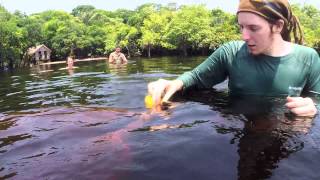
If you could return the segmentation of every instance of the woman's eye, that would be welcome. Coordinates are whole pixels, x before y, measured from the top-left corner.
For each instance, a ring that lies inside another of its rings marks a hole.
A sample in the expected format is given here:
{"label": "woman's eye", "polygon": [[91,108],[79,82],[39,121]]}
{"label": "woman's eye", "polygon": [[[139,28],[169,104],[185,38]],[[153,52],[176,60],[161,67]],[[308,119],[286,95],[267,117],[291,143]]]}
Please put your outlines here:
{"label": "woman's eye", "polygon": [[239,25],[238,24],[238,28],[241,32],[243,30],[243,26]]}
{"label": "woman's eye", "polygon": [[259,29],[259,27],[250,27],[249,29],[254,32],[258,31]]}

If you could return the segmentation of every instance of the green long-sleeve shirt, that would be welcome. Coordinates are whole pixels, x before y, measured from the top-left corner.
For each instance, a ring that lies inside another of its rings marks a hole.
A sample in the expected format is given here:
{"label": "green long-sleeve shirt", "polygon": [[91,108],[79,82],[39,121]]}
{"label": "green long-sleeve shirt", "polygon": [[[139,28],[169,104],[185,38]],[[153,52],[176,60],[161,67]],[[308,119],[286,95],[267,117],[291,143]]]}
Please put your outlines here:
{"label": "green long-sleeve shirt", "polygon": [[184,87],[185,89],[193,87],[202,88],[209,88],[229,78],[228,84],[230,95],[252,95],[277,96],[288,95],[288,86],[303,87],[303,92],[315,91],[320,92],[320,60],[319,56],[315,50],[311,48],[295,44],[293,46],[293,51],[288,55],[280,57],[274,57],[266,55],[262,55],[254,56],[250,54],[246,45],[243,41],[233,41],[223,45],[219,48],[209,57],[202,63],[193,70],[185,73],[177,78],[183,81]]}

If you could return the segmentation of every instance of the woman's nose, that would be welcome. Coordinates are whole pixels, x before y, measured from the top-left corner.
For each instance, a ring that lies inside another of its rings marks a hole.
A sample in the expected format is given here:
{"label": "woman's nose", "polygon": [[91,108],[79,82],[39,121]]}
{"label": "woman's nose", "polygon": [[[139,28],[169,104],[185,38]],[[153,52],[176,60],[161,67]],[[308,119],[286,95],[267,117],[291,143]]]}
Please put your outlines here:
{"label": "woman's nose", "polygon": [[246,41],[250,39],[250,36],[247,30],[246,29],[242,29],[241,36],[242,34],[241,38],[242,36],[242,40]]}

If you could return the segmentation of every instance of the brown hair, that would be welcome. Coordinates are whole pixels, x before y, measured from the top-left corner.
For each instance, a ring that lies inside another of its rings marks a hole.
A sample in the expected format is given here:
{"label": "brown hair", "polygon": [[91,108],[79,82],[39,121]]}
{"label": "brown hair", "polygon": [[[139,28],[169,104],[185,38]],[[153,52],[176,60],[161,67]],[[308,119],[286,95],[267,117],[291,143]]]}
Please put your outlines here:
{"label": "brown hair", "polygon": [[304,40],[303,33],[300,23],[297,17],[293,15],[292,10],[288,1],[286,0],[240,0],[240,3],[238,9],[237,14],[240,12],[251,12],[261,16],[267,20],[270,24],[274,24],[280,19],[281,19],[285,22],[283,29],[281,33],[282,38],[287,41],[291,41],[291,32],[294,38],[294,42],[299,44],[303,44]]}

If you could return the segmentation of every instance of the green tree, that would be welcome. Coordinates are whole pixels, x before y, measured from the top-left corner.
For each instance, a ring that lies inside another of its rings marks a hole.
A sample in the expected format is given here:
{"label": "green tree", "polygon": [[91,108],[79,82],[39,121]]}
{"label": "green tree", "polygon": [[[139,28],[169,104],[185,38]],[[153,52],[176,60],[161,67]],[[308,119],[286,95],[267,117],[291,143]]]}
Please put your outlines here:
{"label": "green tree", "polygon": [[147,48],[148,56],[149,57],[151,57],[151,48],[154,46],[162,47],[164,48],[169,47],[169,44],[168,44],[164,35],[168,30],[169,26],[168,25],[170,21],[173,14],[173,12],[164,9],[160,11],[161,12],[151,14],[147,17],[145,18],[143,22],[143,26],[141,27],[141,31],[142,35],[140,40],[139,41],[140,46],[144,49],[145,48]]}
{"label": "green tree", "polygon": [[115,11],[112,13],[114,14],[109,16],[115,18],[119,18],[123,19],[123,23],[128,24],[128,22],[131,16],[132,17],[135,13],[135,11],[123,9],[119,9]]}
{"label": "green tree", "polygon": [[90,19],[94,13],[95,9],[95,7],[91,5],[82,5],[78,6],[72,10],[71,14],[74,16],[79,18],[84,24],[88,25],[90,20]]}
{"label": "green tree", "polygon": [[170,22],[167,34],[168,42],[182,51],[184,56],[188,55],[187,48],[196,48],[211,31],[210,29],[211,17],[210,11],[202,5],[198,5],[196,6],[183,6],[173,17],[172,21]]}
{"label": "green tree", "polygon": [[135,42],[135,35],[136,37],[138,31],[137,30],[136,28],[126,24],[122,23],[119,19],[115,21],[106,26],[105,30],[107,35],[106,34],[105,47],[106,53],[113,51],[113,49],[117,46],[121,46],[126,48],[128,52],[128,53],[130,57],[130,42],[131,44]]}
{"label": "green tree", "polygon": [[210,47],[208,48],[214,50],[222,44],[232,40],[235,40],[240,39],[240,34],[239,30],[236,25],[237,24],[236,20],[236,16],[225,12],[220,9],[213,9],[211,12],[212,18],[211,25],[210,23],[211,29],[211,33],[208,33],[208,36],[205,37],[200,46],[203,47]]}
{"label": "green tree", "polygon": [[41,14],[42,19],[47,19],[43,26],[44,32],[45,38],[46,36],[46,41],[50,47],[54,49],[54,53],[56,58],[60,59],[64,58],[68,55],[73,53],[78,52],[84,49],[88,46],[90,46],[90,40],[88,36],[86,36],[87,28],[82,22],[73,16],[65,12],[61,11],[46,11]]}
{"label": "green tree", "polygon": [[161,6],[162,5],[152,3],[149,3],[142,5],[137,8],[136,7],[135,13],[130,14],[132,15],[132,16],[128,18],[128,25],[130,25],[136,27],[137,29],[141,29],[140,28],[143,24],[144,19],[154,13],[158,11]]}
{"label": "green tree", "polygon": [[17,26],[20,27],[23,37],[20,41],[21,48],[20,59],[20,66],[26,66],[30,64],[30,58],[28,54],[27,55],[28,51],[29,48],[37,45],[45,43],[44,38],[43,31],[42,27],[43,21],[39,21],[36,17],[37,16],[27,16],[27,15],[20,12],[15,12],[14,15],[16,16],[17,20]]}
{"label": "green tree", "polygon": [[[183,6],[178,8],[175,3],[168,4],[168,6],[161,6],[160,4],[148,3],[140,6],[134,10],[119,9],[115,11],[108,11],[97,9],[90,5],[82,5],[75,8],[69,13],[62,11],[46,11],[28,16],[18,11],[12,14],[7,11],[4,7],[0,6],[0,68],[8,67],[12,68],[21,65],[28,65],[30,62],[27,55],[28,48],[44,43],[53,51],[53,58],[62,59],[71,53],[83,57],[90,55],[103,55],[112,51],[117,46],[121,46],[126,49],[129,55],[136,52],[141,48],[145,51],[150,58],[152,52],[174,52],[178,50],[184,55],[202,52],[205,56],[209,50],[213,51],[222,44],[231,40],[236,40],[240,38],[240,33],[236,25],[236,16],[225,12],[220,9],[209,10],[202,5],[198,6]],[[318,8],[310,5],[305,5],[293,4],[292,7],[295,15],[299,18],[304,31],[305,43],[308,46],[313,47],[320,53],[320,12]]]}
{"label": "green tree", "polygon": [[317,49],[319,47],[318,45],[320,41],[319,33],[320,31],[320,11],[313,6],[309,5],[301,6],[297,4],[291,5],[295,15],[299,18],[303,31],[304,31],[305,43],[307,46],[314,47]]}
{"label": "green tree", "polygon": [[89,45],[86,52],[89,52],[86,54],[93,55],[104,55],[105,53],[105,40],[107,36],[105,29],[102,27],[98,27],[100,26],[92,25],[94,26],[89,26],[87,29],[87,33],[86,35],[89,40]]}
{"label": "green tree", "polygon": [[17,18],[13,15],[9,13],[6,9],[1,6],[0,7],[0,62],[1,69],[2,68],[6,67],[13,68],[19,64],[19,59],[21,58],[23,43],[24,38],[25,40],[24,34],[22,29],[17,26]]}

